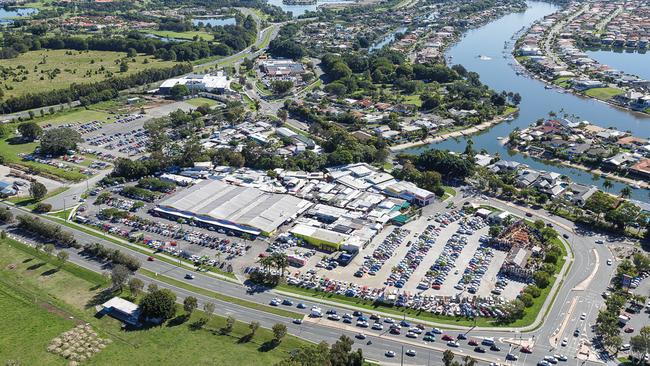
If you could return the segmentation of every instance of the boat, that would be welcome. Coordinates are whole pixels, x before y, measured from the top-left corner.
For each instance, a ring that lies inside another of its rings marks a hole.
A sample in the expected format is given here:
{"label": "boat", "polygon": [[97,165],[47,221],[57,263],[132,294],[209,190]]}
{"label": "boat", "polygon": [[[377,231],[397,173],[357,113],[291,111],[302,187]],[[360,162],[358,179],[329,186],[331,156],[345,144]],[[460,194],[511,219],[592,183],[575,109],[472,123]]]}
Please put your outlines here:
{"label": "boat", "polygon": [[641,188],[638,184],[634,184],[630,186],[635,189],[639,189]]}
{"label": "boat", "polygon": [[545,89],[552,89],[553,87],[549,85],[545,85]]}
{"label": "boat", "polygon": [[498,139],[496,140],[502,140],[505,138],[501,136],[500,136],[496,138]]}

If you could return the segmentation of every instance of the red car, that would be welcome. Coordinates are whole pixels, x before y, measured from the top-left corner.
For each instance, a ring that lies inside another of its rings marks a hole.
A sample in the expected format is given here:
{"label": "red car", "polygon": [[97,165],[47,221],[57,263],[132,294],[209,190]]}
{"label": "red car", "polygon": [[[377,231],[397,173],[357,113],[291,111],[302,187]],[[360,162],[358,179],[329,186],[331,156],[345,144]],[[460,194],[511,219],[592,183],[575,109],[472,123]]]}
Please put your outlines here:
{"label": "red car", "polygon": [[627,333],[632,333],[634,332],[634,328],[630,327],[628,327],[624,329],[624,332]]}
{"label": "red car", "polygon": [[478,346],[478,342],[474,339],[470,339],[468,343],[471,346]]}
{"label": "red car", "polygon": [[454,339],[454,338],[446,334],[445,334],[442,336],[442,340],[447,341],[453,341]]}
{"label": "red car", "polygon": [[154,257],[150,256],[146,259],[149,261],[154,261]]}
{"label": "red car", "polygon": [[390,333],[392,334],[399,335],[401,332],[399,328],[391,328]]}
{"label": "red car", "polygon": [[528,354],[532,353],[532,349],[528,347],[522,347],[521,350],[522,353],[526,353]]}
{"label": "red car", "polygon": [[435,285],[432,285],[432,288],[436,290],[440,290],[441,286],[437,284],[433,284]]}

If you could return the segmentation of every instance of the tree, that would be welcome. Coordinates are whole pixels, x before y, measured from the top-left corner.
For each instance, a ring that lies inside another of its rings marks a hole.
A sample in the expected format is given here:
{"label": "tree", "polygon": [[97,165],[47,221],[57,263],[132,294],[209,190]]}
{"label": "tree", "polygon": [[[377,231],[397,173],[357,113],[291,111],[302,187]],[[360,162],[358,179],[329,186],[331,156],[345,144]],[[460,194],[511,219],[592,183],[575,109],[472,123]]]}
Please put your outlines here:
{"label": "tree", "polygon": [[130,291],[132,297],[135,298],[141,293],[144,287],[144,282],[138,278],[132,277],[128,282],[129,291]]}
{"label": "tree", "polygon": [[277,112],[277,116],[282,122],[286,122],[286,121],[288,117],[288,113],[286,109],[279,109]]}
{"label": "tree", "polygon": [[209,302],[205,302],[207,303],[204,303],[203,308],[204,313],[208,316],[208,319],[211,319],[213,315],[215,310],[215,306],[214,303]]}
{"label": "tree", "polygon": [[28,123],[23,123],[18,126],[18,130],[24,140],[29,141],[33,141],[37,139],[42,135],[43,131],[41,127],[37,123],[33,122],[26,122]]}
{"label": "tree", "polygon": [[124,73],[128,71],[129,69],[129,67],[127,63],[123,61],[123,62],[120,63],[119,69],[121,73]]}
{"label": "tree", "polygon": [[613,186],[613,185],[610,179],[605,179],[602,185],[605,190],[605,191],[609,191]]}
{"label": "tree", "polygon": [[454,354],[453,352],[449,350],[445,350],[443,353],[443,362],[444,366],[451,366],[452,363],[454,358]]}
{"label": "tree", "polygon": [[49,256],[51,256],[55,249],[55,246],[52,244],[47,244],[43,246],[43,251]]}
{"label": "tree", "polygon": [[251,330],[251,337],[253,337],[260,326],[260,323],[256,321],[252,321],[249,325],[249,329]]}
{"label": "tree", "polygon": [[141,315],[144,319],[159,319],[163,321],[172,318],[176,312],[176,295],[171,291],[167,289],[157,289],[153,289],[143,297],[140,303]]}
{"label": "tree", "polygon": [[233,331],[232,330],[234,326],[236,320],[235,319],[233,316],[229,315],[226,319],[226,323],[223,329],[222,328],[222,333],[227,334],[228,334]]}
{"label": "tree", "polygon": [[0,208],[0,222],[6,223],[10,223],[12,222],[14,218],[12,213],[9,209],[9,207],[6,207],[6,209],[4,208]]}
{"label": "tree", "polygon": [[635,354],[637,359],[642,359],[646,353],[650,353],[650,326],[643,326],[640,330],[638,335],[631,337],[630,341],[631,351]]}
{"label": "tree", "polygon": [[330,352],[330,361],[332,365],[349,365],[349,358],[353,343],[353,340],[343,334],[331,347]]}
{"label": "tree", "polygon": [[620,230],[624,230],[626,226],[634,223],[641,212],[640,207],[632,203],[627,201],[623,201],[615,210],[609,210],[605,215],[605,220],[616,226]]}
{"label": "tree", "polygon": [[76,150],[77,144],[82,141],[80,134],[76,131],[70,128],[65,127],[63,128],[59,128],[47,130],[41,137],[40,154],[44,155],[61,156],[72,150]]}
{"label": "tree", "polygon": [[124,265],[120,264],[113,265],[111,272],[111,281],[114,289],[118,289],[121,291],[123,286],[127,281],[131,275],[131,271]]}
{"label": "tree", "polygon": [[180,84],[178,84],[173,86],[170,90],[170,95],[173,99],[178,100],[190,94],[190,91],[187,86]]}
{"label": "tree", "polygon": [[280,343],[282,339],[286,336],[287,332],[287,328],[285,324],[280,323],[276,323],[272,328],[273,336],[274,336],[274,340],[276,343]]}
{"label": "tree", "polygon": [[47,189],[44,184],[36,181],[31,183],[29,190],[30,195],[34,200],[38,201],[44,198],[47,193]]}
{"label": "tree", "polygon": [[289,92],[293,87],[294,86],[292,81],[279,80],[275,80],[271,83],[271,87],[275,94],[279,95],[283,95]]}
{"label": "tree", "polygon": [[628,186],[626,186],[622,188],[620,192],[620,196],[623,198],[629,198],[631,194],[631,188]]}
{"label": "tree", "polygon": [[57,254],[57,268],[60,269],[65,263],[68,259],[69,258],[69,254],[67,252],[60,250]]}
{"label": "tree", "polygon": [[198,305],[198,302],[196,298],[192,296],[188,296],[184,299],[183,304],[183,308],[186,313],[186,317],[189,318]]}

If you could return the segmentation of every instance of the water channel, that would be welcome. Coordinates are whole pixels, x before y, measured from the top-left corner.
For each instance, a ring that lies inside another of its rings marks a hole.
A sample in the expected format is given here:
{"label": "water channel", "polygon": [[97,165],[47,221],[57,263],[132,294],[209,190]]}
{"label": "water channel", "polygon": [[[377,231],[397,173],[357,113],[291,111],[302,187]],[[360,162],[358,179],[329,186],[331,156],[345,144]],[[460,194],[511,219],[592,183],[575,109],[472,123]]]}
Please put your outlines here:
{"label": "water channel", "polygon": [[[524,27],[528,27],[535,21],[559,9],[556,5],[531,1],[526,12],[510,14],[479,28],[470,31],[455,45],[448,50],[447,55],[452,64],[461,64],[469,70],[479,73],[482,81],[493,89],[499,91],[503,90],[517,92],[522,96],[519,115],[512,121],[501,123],[488,130],[471,137],[477,150],[484,148],[491,154],[499,153],[502,158],[527,164],[533,169],[553,171],[566,175],[575,182],[602,187],[603,179],[588,172],[546,162],[511,152],[500,143],[497,137],[507,137],[515,127],[524,128],[538,119],[548,116],[549,111],[560,112],[578,116],[582,119],[603,127],[613,126],[622,131],[631,131],[635,136],[650,138],[650,116],[628,112],[595,100],[579,97],[569,93],[561,93],[553,89],[546,89],[543,82],[530,78],[524,73],[518,74],[511,64],[515,61],[509,56],[511,45],[504,50],[505,41],[512,44],[512,37]],[[411,153],[421,152],[431,148],[461,151],[466,147],[466,138],[459,138],[410,149]],[[632,198],[646,202],[650,202],[649,190],[632,189]],[[613,187],[609,191],[618,193],[626,184],[612,180]],[[643,62],[643,56],[638,55],[639,62]],[[481,58],[477,55],[489,56]]]}

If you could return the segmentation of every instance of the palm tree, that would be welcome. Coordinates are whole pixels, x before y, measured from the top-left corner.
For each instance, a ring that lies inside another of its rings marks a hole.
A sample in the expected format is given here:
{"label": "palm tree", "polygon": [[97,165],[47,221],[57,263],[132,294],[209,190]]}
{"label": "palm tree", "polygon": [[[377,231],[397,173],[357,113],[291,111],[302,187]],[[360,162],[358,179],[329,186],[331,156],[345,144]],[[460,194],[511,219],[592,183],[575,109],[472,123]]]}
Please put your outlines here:
{"label": "palm tree", "polygon": [[613,186],[611,181],[609,179],[605,179],[602,185],[605,190],[605,191],[609,191],[612,187]]}
{"label": "palm tree", "polygon": [[274,264],[277,269],[281,271],[281,275],[283,278],[285,270],[288,266],[288,259],[286,254],[284,253],[275,253],[271,256]]}
{"label": "palm tree", "polygon": [[261,265],[266,272],[267,272],[274,263],[273,258],[270,256],[265,256],[260,258],[259,258],[257,262]]}
{"label": "palm tree", "polygon": [[628,186],[626,186],[622,188],[620,192],[620,196],[623,198],[629,198],[631,194],[631,188]]}

